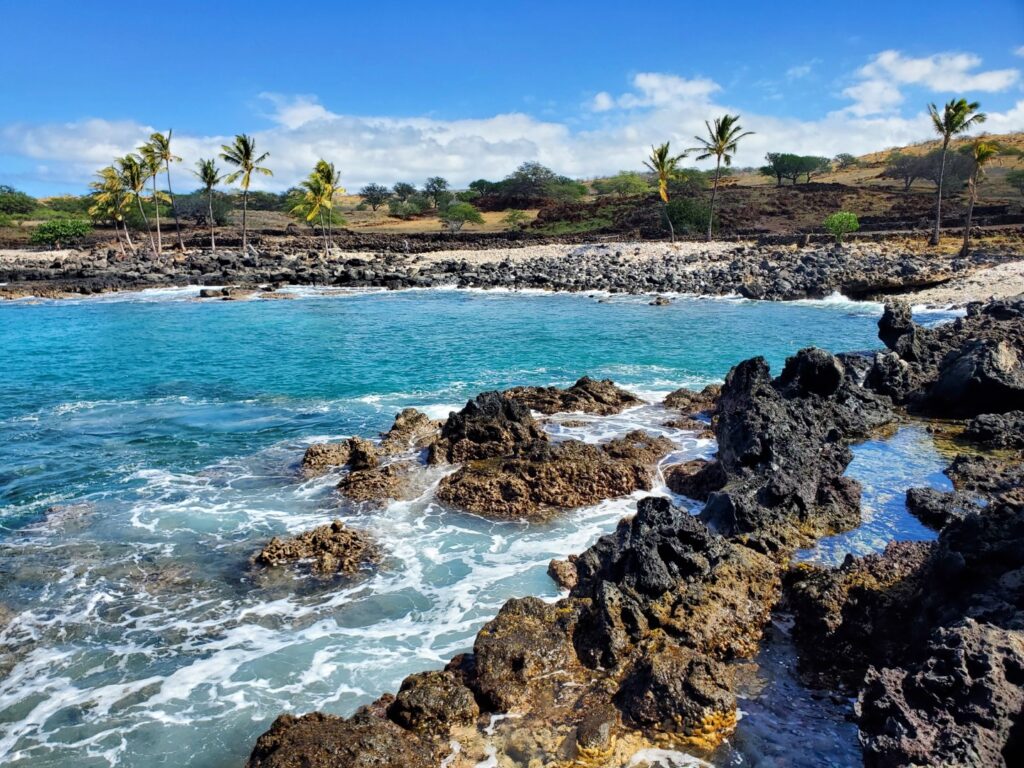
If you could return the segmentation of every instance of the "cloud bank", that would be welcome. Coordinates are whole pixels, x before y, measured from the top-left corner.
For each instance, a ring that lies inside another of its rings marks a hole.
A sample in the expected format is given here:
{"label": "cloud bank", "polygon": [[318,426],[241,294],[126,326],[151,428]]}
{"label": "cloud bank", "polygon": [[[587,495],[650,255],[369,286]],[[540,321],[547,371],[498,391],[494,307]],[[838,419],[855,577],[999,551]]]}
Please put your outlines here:
{"label": "cloud bank", "polygon": [[[652,144],[668,140],[681,149],[694,145],[693,136],[704,132],[704,120],[726,112],[741,113],[743,127],[756,133],[742,142],[736,165],[760,165],[765,152],[780,150],[829,156],[842,152],[864,153],[927,138],[931,129],[924,107],[912,114],[903,114],[906,88],[922,89],[939,102],[952,95],[1005,92],[1021,83],[1017,69],[984,70],[977,55],[945,52],[916,59],[892,50],[878,53],[852,74],[838,96],[850,103],[813,120],[761,115],[730,102],[723,86],[708,78],[653,72],[637,73],[623,92],[600,91],[581,106],[579,116],[568,122],[546,121],[518,111],[482,119],[440,120],[423,117],[375,117],[334,113],[313,95],[260,94],[269,111],[270,127],[252,132],[261,151],[269,151],[274,177],[253,180],[255,188],[281,190],[295,184],[321,156],[336,163],[350,191],[371,182],[421,181],[438,173],[459,187],[477,178],[501,178],[525,160],[538,161],[568,175],[583,178],[638,167]],[[82,190],[97,169],[138,146],[155,128],[144,123],[94,118],[65,123],[37,124],[16,123],[0,126],[0,154],[17,160],[25,170],[19,176],[46,187]],[[198,158],[215,156],[230,136],[197,136],[179,128],[174,133],[175,150],[186,162],[177,171],[179,189],[191,188],[184,176]],[[1024,130],[1024,98],[1003,113],[990,113],[985,129],[994,133]],[[789,69],[790,80],[808,76],[811,63]]]}

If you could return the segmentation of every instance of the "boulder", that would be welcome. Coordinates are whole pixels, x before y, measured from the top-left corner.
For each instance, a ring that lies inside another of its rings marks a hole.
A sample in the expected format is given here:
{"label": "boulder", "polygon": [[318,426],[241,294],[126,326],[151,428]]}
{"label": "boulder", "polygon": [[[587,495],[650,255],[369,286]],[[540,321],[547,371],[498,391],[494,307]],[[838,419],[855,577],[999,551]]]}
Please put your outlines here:
{"label": "boulder", "polygon": [[977,415],[982,412],[1004,412],[1024,408],[1024,367],[1018,350],[1005,341],[976,340],[968,342],[945,357],[939,370],[938,378],[928,393],[927,406],[931,412],[960,417]]}
{"label": "boulder", "polygon": [[340,443],[323,443],[310,445],[305,451],[300,468],[303,475],[309,477],[320,475],[332,468],[347,465],[351,454],[351,447],[347,441]]}
{"label": "boulder", "polygon": [[446,504],[494,519],[546,520],[563,510],[595,504],[604,499],[625,495],[639,489],[651,489],[655,462],[674,447],[668,439],[652,437],[642,432],[633,432],[600,446],[573,441],[551,444],[546,441],[536,441],[527,448],[521,446],[517,454],[505,457],[468,461],[456,472],[443,478],[438,488],[437,498]]}
{"label": "boulder", "polygon": [[452,413],[441,429],[440,437],[431,445],[429,459],[431,463],[447,462],[452,463],[506,456],[527,445],[546,438],[527,406],[496,391],[481,393],[457,413]]}
{"label": "boulder", "polygon": [[665,397],[664,406],[669,409],[678,410],[688,414],[710,413],[714,410],[722,389],[720,385],[713,384],[705,387],[699,392],[686,388],[677,389]]}
{"label": "boulder", "polygon": [[977,416],[970,421],[962,435],[963,439],[991,449],[1017,449],[1024,448],[1024,410],[1014,410],[1005,413],[997,414],[988,413]]}
{"label": "boulder", "polygon": [[434,735],[443,734],[454,725],[468,725],[473,723],[479,715],[479,709],[472,693],[463,683],[461,679],[449,670],[412,674],[404,680],[396,697],[387,710],[388,717],[402,727],[415,732]]}
{"label": "boulder", "polygon": [[390,500],[402,500],[410,497],[412,486],[410,479],[411,472],[415,465],[410,462],[396,462],[384,466],[352,471],[342,477],[337,486],[338,490],[352,501],[381,503]]}
{"label": "boulder", "polygon": [[563,589],[570,590],[575,587],[578,582],[577,573],[575,563],[576,559],[576,555],[570,555],[569,559],[563,560],[553,559],[549,562],[547,573],[558,586]]}
{"label": "boulder", "polygon": [[521,403],[533,410],[546,414],[565,412],[582,412],[600,415],[609,415],[618,413],[627,408],[642,404],[644,402],[630,393],[617,387],[611,379],[597,380],[584,376],[566,390],[553,387],[516,387],[503,392],[506,397]]}
{"label": "boulder", "polygon": [[310,561],[313,572],[320,575],[352,574],[381,559],[379,547],[368,534],[345,526],[339,519],[332,523],[321,526],[293,537],[283,538],[275,537],[255,556],[254,561],[257,565],[272,567],[304,561]]}
{"label": "boulder", "polygon": [[945,492],[925,487],[908,489],[906,496],[906,505],[911,513],[927,526],[936,530],[940,530],[952,521],[961,519],[967,515],[979,512],[981,508],[969,495],[957,492]]}
{"label": "boulder", "polygon": [[674,492],[688,497],[698,501],[707,501],[711,493],[718,491],[725,485],[727,479],[719,462],[702,459],[695,459],[687,462],[669,467],[664,472],[666,485]]}
{"label": "boulder", "polygon": [[380,453],[390,456],[410,450],[426,448],[436,438],[441,423],[428,417],[414,408],[406,408],[397,414],[393,425],[387,432],[382,434],[379,449]]}

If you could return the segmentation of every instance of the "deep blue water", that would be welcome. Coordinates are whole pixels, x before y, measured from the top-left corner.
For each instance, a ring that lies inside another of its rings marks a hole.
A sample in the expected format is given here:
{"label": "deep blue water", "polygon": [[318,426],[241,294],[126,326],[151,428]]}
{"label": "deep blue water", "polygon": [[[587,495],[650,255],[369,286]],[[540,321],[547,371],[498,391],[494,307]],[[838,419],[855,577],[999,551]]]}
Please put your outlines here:
{"label": "deep blue water", "polygon": [[[372,513],[349,507],[333,491],[336,476],[300,483],[294,470],[305,446],[314,441],[385,430],[398,409],[413,404],[440,418],[479,391],[521,384],[568,384],[583,374],[614,379],[652,402],[678,386],[698,387],[722,378],[734,362],[762,353],[776,372],[786,356],[812,343],[835,351],[876,348],[877,305],[830,302],[783,304],[691,299],[651,308],[645,298],[438,291],[304,296],[292,301],[197,302],[178,292],[58,302],[0,304],[0,607],[14,618],[0,637],[0,763],[19,766],[220,766],[238,763],[277,712],[319,708],[344,714],[396,685],[408,672],[437,665],[468,646],[477,628],[511,595],[557,593],[544,571],[548,559],[582,550],[627,512],[636,499],[612,500],[545,526],[491,523],[437,506],[431,494]],[[309,528],[335,517],[370,530],[390,552],[385,568],[362,583],[324,588],[285,577],[255,578],[246,560],[270,535]],[[865,506],[876,523],[843,542],[827,542],[816,555],[830,561],[849,550],[871,550],[889,536],[927,537],[894,501],[893,484],[940,483],[940,461],[923,430],[860,448],[852,473],[866,482]],[[654,405],[564,432],[593,441],[638,426],[658,431],[665,415]],[[706,454],[713,447],[689,434],[668,432],[681,446],[676,458]],[[839,729],[834,764],[843,764],[850,732]]]}

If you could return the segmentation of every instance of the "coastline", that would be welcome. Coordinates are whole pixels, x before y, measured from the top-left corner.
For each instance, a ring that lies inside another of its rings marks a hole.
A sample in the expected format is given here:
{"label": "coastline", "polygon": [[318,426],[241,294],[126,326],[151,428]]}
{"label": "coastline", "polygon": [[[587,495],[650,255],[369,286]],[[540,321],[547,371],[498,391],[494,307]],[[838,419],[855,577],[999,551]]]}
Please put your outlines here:
{"label": "coastline", "polygon": [[123,261],[110,251],[0,251],[0,298],[57,298],[123,291],[193,286],[236,289],[209,298],[245,298],[247,291],[261,290],[264,297],[281,296],[277,289],[287,286],[389,289],[454,287],[465,288],[622,293],[657,296],[731,296],[778,301],[826,298],[837,293],[856,301],[899,298],[934,307],[963,306],[969,302],[1008,297],[1024,291],[1024,240],[1012,239],[1004,243],[982,244],[966,259],[954,253],[934,253],[902,243],[853,243],[842,247],[758,245],[754,242],[633,242],[525,245],[520,247],[414,253],[334,251],[328,259],[322,253],[284,244],[245,256],[231,250],[166,255],[157,261],[144,256]]}

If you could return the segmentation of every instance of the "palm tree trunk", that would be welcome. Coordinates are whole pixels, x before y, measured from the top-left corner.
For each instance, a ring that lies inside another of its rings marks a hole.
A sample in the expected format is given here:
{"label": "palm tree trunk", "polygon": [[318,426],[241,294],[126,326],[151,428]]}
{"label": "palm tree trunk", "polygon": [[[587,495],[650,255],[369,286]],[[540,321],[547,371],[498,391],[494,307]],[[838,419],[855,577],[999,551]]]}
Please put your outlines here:
{"label": "palm tree trunk", "polygon": [[961,257],[967,257],[969,254],[970,234],[973,211],[976,199],[976,182],[972,178],[970,185],[968,207],[964,229],[964,240],[961,252]]}
{"label": "palm tree trunk", "polygon": [[243,191],[243,206],[242,229],[242,248],[243,254],[247,253],[247,198],[248,190],[246,187]]}
{"label": "palm tree trunk", "polygon": [[154,239],[152,230],[150,228],[148,217],[146,216],[140,195],[136,195],[136,199],[149,237],[154,255],[158,254],[156,243]]}
{"label": "palm tree trunk", "polygon": [[116,218],[114,220],[115,232],[120,252],[123,259],[127,259],[127,254],[126,254],[123,241],[121,235],[120,227]]}
{"label": "palm tree trunk", "polygon": [[215,252],[215,221],[213,212],[212,197],[212,187],[208,192],[208,209],[210,225],[211,245],[211,253]]}
{"label": "palm tree trunk", "polygon": [[136,251],[135,247],[131,239],[128,226],[126,220],[122,220],[121,224],[123,225],[126,240],[128,244],[129,248],[133,255],[135,255]]}
{"label": "palm tree trunk", "polygon": [[671,220],[667,207],[667,203],[663,202],[663,208],[664,212],[670,231],[670,238],[672,243],[676,242],[675,241],[675,236],[674,227]]}
{"label": "palm tree trunk", "polygon": [[933,234],[930,242],[933,246],[937,246],[940,241],[941,215],[941,210],[944,170],[948,145],[948,140],[943,145],[940,167],[940,172],[937,185],[936,217]]}
{"label": "palm tree trunk", "polygon": [[719,156],[716,163],[716,169],[711,200],[706,239],[710,242],[712,238],[712,229],[714,212],[718,183],[719,185],[721,157]]}
{"label": "palm tree trunk", "polygon": [[162,255],[162,241],[160,220],[159,201],[157,191],[157,173],[154,171],[153,178],[153,197],[155,212],[156,231],[157,255]]}
{"label": "palm tree trunk", "polygon": [[329,252],[329,245],[327,225],[325,224],[323,210],[322,208],[320,209],[319,216],[321,227],[321,233],[324,240],[324,246],[325,250],[324,252],[325,260],[328,256]]}
{"label": "palm tree trunk", "polygon": [[180,228],[180,224],[178,214],[174,200],[173,190],[172,192],[169,164],[169,160],[166,163],[166,174],[168,185],[168,192],[174,218],[179,250],[182,252],[184,251],[184,246]]}

